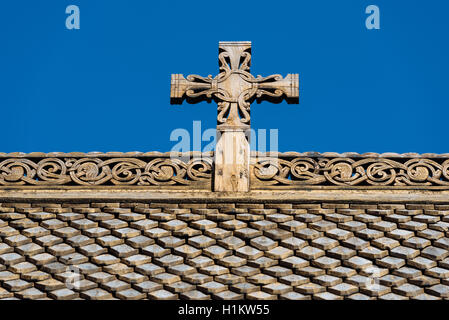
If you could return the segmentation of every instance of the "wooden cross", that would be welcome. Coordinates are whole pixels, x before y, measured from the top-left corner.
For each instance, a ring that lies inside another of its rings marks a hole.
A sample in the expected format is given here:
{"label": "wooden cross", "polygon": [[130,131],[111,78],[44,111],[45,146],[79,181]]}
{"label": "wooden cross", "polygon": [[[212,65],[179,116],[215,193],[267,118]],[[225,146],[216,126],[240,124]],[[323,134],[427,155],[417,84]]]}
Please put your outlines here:
{"label": "wooden cross", "polygon": [[215,153],[215,168],[214,191],[249,191],[249,145],[244,132],[250,128],[250,105],[255,99],[259,101],[263,99],[275,102],[285,99],[288,103],[298,103],[299,95],[299,74],[289,74],[284,78],[280,75],[273,75],[265,77],[259,76],[255,77],[250,73],[251,55],[251,42],[219,42],[219,73],[215,78],[211,75],[204,77],[197,75],[190,75],[185,78],[182,74],[171,74],[171,103],[180,104],[185,99],[191,103],[204,100],[214,100],[218,104],[217,127],[219,137]]}

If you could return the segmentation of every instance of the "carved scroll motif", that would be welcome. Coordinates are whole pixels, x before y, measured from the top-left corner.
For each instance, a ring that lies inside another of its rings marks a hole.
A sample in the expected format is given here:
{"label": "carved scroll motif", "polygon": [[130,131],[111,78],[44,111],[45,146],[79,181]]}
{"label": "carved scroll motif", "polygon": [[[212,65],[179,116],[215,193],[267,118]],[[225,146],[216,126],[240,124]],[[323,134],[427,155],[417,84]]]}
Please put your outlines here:
{"label": "carved scroll motif", "polygon": [[449,160],[441,159],[428,159],[418,158],[401,161],[399,160],[371,158],[362,159],[342,158],[297,158],[291,159],[263,158],[256,161],[253,169],[254,177],[258,180],[259,184],[276,186],[287,185],[325,185],[348,186],[449,186]]}
{"label": "carved scroll motif", "polygon": [[253,98],[278,98],[297,99],[299,96],[299,78],[298,74],[289,74],[284,78],[280,75],[273,75],[266,77],[259,76],[255,77],[250,73],[251,55],[251,44],[246,42],[239,43],[235,43],[220,42],[220,52],[218,57],[219,63],[219,74],[213,78],[212,75],[205,77],[197,75],[190,75],[185,78],[182,74],[173,74],[171,84],[171,98],[177,102],[184,97],[193,98],[197,98],[214,99],[218,105],[217,124],[226,124],[234,126],[250,124],[250,105]]}
{"label": "carved scroll motif", "polygon": [[154,158],[146,161],[142,159],[132,158],[116,158],[104,159],[88,157],[84,158],[63,158],[25,159],[21,158],[7,159],[0,163],[0,185],[8,186],[21,185],[83,185],[87,186],[108,185],[153,185],[157,186],[164,185],[190,185],[195,182],[211,180],[212,164],[212,158],[193,158],[186,162],[177,159],[165,158]]}
{"label": "carved scroll motif", "polygon": [[[212,179],[212,157],[190,158],[184,161],[176,158],[165,157],[129,158],[121,157],[99,158],[94,157],[64,158],[52,157],[32,158],[6,158],[0,162],[0,186],[35,186],[68,185],[91,186],[105,185],[130,186],[192,186],[198,183],[210,183]],[[361,186],[369,187],[384,186],[400,187],[405,186],[449,186],[449,158],[411,158],[405,159],[391,158],[362,158],[340,157],[333,158],[319,157],[284,157],[278,158],[253,158],[252,175],[252,184],[258,187],[269,186]]]}

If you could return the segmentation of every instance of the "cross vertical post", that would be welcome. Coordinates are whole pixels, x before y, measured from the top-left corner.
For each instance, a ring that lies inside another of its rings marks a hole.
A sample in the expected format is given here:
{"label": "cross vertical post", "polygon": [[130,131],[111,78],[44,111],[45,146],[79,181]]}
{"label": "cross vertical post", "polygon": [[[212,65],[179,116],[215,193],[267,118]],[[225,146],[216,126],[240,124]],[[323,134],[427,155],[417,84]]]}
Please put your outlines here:
{"label": "cross vertical post", "polygon": [[219,74],[214,77],[210,75],[206,77],[195,75],[190,75],[185,78],[182,74],[173,74],[171,78],[171,103],[181,103],[185,98],[189,102],[195,102],[202,99],[217,101],[217,143],[215,152],[214,191],[225,192],[246,192],[250,190],[250,146],[247,138],[250,127],[250,105],[256,99],[266,99],[275,101],[286,100],[291,103],[298,103],[299,93],[299,74],[289,74],[284,78],[280,75],[273,75],[265,77],[259,76],[255,77],[250,73],[251,57],[251,42],[219,42]]}

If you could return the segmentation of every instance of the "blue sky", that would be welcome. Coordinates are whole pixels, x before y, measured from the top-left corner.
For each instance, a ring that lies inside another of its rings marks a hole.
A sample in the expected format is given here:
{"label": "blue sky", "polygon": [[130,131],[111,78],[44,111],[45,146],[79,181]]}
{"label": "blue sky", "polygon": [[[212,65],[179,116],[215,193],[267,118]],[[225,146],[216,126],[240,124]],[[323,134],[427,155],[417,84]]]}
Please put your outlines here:
{"label": "blue sky", "polygon": [[[201,120],[203,129],[216,127],[216,104],[170,105],[170,73],[209,75],[218,73],[218,42],[222,40],[252,40],[252,74],[300,73],[300,105],[262,103],[252,105],[252,127],[256,129],[279,129],[279,151],[392,152],[449,153],[448,133],[449,105],[449,2],[442,0],[415,1],[393,0],[237,1],[57,0],[35,1],[2,1],[0,8],[0,83],[1,133],[0,152],[103,151],[169,151],[176,142],[170,141],[170,133],[178,127],[192,131],[192,122]],[[365,9],[370,3],[380,7],[381,30],[365,29]],[[66,30],[66,7],[73,4],[79,6],[81,13],[81,30]]]}

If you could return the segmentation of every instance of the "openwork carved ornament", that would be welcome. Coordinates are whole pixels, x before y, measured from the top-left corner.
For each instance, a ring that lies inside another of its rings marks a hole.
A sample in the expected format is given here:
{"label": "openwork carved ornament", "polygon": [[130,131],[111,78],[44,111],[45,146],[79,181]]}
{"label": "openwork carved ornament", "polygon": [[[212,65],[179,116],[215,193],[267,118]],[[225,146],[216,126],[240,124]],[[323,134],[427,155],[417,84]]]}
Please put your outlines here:
{"label": "openwork carved ornament", "polygon": [[181,103],[185,97],[193,102],[202,99],[210,100],[214,99],[218,105],[218,112],[217,121],[218,127],[247,128],[250,124],[250,104],[255,98],[278,99],[285,99],[290,102],[296,102],[299,97],[299,74],[289,74],[284,78],[280,75],[273,75],[265,77],[259,76],[255,77],[250,73],[251,55],[251,42],[219,42],[219,73],[215,78],[211,75],[204,77],[197,75],[190,75],[185,78],[182,74],[173,74],[171,80],[171,103]]}
{"label": "openwork carved ornament", "polygon": [[334,158],[312,157],[282,157],[276,158],[258,158],[253,165],[254,183],[258,186],[305,186],[309,185],[338,186],[392,186],[396,187],[407,186],[449,186],[449,159],[445,158],[430,159],[426,158],[401,158],[397,159],[379,158],[360,158],[338,157]]}
{"label": "openwork carved ornament", "polygon": [[[136,155],[124,154],[111,155],[86,153],[77,155],[71,154],[61,154],[57,156],[50,154],[11,156],[6,154],[0,155],[0,186],[106,186],[125,186],[198,187],[202,189],[210,189],[212,179],[213,153],[197,154],[192,153],[184,157],[171,157],[169,153],[153,153]],[[392,188],[411,187],[430,187],[449,188],[449,155],[416,156],[364,156],[356,154],[349,156],[338,154],[331,156],[324,154],[301,154],[296,156],[287,153],[274,156],[251,156],[251,189],[257,189],[281,187],[290,188],[313,186],[340,186],[368,188],[387,186]]]}
{"label": "openwork carved ornament", "polygon": [[23,185],[81,185],[88,186],[107,185],[170,186],[191,186],[203,182],[211,182],[212,159],[208,157],[191,158],[187,161],[168,157],[142,158],[125,158],[121,157],[103,158],[90,157],[68,158],[51,157],[47,158],[11,158],[0,161],[0,185],[6,186]]}

